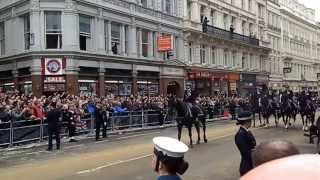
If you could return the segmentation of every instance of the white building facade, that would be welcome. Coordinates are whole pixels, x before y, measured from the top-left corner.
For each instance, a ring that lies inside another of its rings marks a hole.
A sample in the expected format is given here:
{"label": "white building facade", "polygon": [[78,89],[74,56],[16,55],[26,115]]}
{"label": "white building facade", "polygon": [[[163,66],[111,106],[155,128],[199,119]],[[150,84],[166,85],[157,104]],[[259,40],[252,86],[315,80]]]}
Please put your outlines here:
{"label": "white building facade", "polygon": [[[196,90],[201,94],[232,93],[238,93],[245,95],[250,92],[254,92],[256,88],[268,84],[269,56],[269,49],[260,45],[266,44],[266,1],[262,0],[184,0],[184,15],[185,33],[184,37],[185,57],[185,63],[188,64],[188,74],[187,89]],[[207,31],[203,31],[202,23],[206,17],[209,22]]]}
{"label": "white building facade", "polygon": [[295,91],[309,90],[318,91],[318,80],[317,75],[320,71],[319,67],[320,60],[319,37],[319,27],[315,21],[315,10],[313,9],[307,8],[296,0],[280,0],[281,26],[281,54],[282,66],[285,68],[291,68],[291,72],[283,74],[283,86]]}
{"label": "white building facade", "polygon": [[[112,95],[128,96],[132,94],[141,95],[156,95],[169,93],[183,94],[184,84],[184,64],[179,62],[184,61],[183,26],[183,3],[179,0],[0,0],[0,87],[2,91],[8,92],[13,88],[26,92],[32,92],[37,95],[50,94],[56,91],[64,91],[74,94],[82,93],[87,94]],[[165,52],[158,51],[158,38],[163,35],[170,35],[172,42],[173,49],[170,56]]]}

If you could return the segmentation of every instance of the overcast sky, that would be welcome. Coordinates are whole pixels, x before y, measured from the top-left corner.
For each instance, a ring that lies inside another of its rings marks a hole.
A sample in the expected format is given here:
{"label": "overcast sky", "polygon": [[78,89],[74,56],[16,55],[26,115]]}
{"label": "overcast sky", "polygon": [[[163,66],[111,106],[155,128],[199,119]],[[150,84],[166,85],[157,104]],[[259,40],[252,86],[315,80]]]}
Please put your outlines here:
{"label": "overcast sky", "polygon": [[316,21],[318,21],[319,23],[320,19],[320,0],[299,0],[299,1],[307,6],[307,7],[312,8],[316,10]]}

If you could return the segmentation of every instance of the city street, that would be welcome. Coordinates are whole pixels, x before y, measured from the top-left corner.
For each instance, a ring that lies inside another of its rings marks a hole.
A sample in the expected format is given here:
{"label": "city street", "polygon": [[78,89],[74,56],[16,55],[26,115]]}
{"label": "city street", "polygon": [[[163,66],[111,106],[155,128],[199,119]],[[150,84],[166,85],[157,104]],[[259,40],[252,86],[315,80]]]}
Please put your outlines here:
{"label": "city street", "polygon": [[[152,138],[156,136],[167,136],[176,137],[177,132],[175,128],[169,128],[167,129],[157,130],[114,136],[110,137],[104,141],[96,142],[88,140],[73,144],[64,144],[61,151],[46,152],[44,147],[31,149],[20,152],[2,154],[0,161],[0,179],[13,180],[23,179],[24,180],[96,180],[122,180],[126,179],[147,180],[155,179],[156,175],[151,168]],[[183,177],[186,180],[227,180],[238,179],[238,168],[240,160],[240,155],[234,144],[234,135],[237,129],[235,122],[223,121],[210,123],[207,134],[210,141],[206,144],[197,145],[187,153],[186,159],[190,164],[190,168]],[[252,130],[258,142],[271,139],[285,139],[294,142],[303,153],[315,153],[315,145],[308,144],[307,138],[304,136],[299,124],[297,128],[293,128],[286,131],[282,128],[260,128]],[[183,135],[184,133],[183,141],[187,143],[187,130],[184,128]]]}

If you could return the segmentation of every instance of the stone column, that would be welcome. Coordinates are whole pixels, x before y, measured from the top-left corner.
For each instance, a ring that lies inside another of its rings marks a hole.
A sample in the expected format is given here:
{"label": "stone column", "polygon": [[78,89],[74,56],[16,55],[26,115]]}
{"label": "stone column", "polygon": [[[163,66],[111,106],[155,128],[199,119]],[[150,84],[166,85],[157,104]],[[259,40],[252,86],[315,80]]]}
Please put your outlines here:
{"label": "stone column", "polygon": [[148,57],[154,57],[154,42],[153,39],[154,41],[153,37],[153,33],[154,32],[150,31],[148,33]]}
{"label": "stone column", "polygon": [[40,16],[39,1],[33,0],[31,1],[31,5],[32,3],[30,14],[30,33],[32,38],[33,36],[33,45],[31,41],[30,50],[40,50],[41,46],[41,41],[40,41],[42,34],[41,36],[40,26],[39,26],[41,22],[40,21]]}
{"label": "stone column", "polygon": [[191,3],[191,21],[198,23],[200,23],[200,8],[198,2],[198,0],[192,0]]}
{"label": "stone column", "polygon": [[105,51],[106,47],[104,46],[106,46],[105,39],[106,41],[105,37],[105,33],[104,30],[105,22],[103,18],[101,17],[97,17],[97,26],[96,30],[97,34],[97,38],[96,41],[97,39],[96,45],[97,43],[97,49],[99,53],[103,53],[103,54],[107,53]]}
{"label": "stone column", "polygon": [[31,69],[31,75],[32,89],[32,93],[37,97],[41,97],[43,93],[43,82],[41,66],[37,67],[33,66]]}
{"label": "stone column", "polygon": [[188,1],[189,0],[183,0],[183,18],[186,19],[191,18],[187,16],[189,16]]}
{"label": "stone column", "polygon": [[111,35],[111,21],[107,21],[107,31],[106,29],[107,37],[107,53],[109,54],[113,54],[112,50]]}
{"label": "stone column", "polygon": [[132,84],[133,82],[132,86],[133,84],[132,89],[132,94],[136,96],[137,94],[138,96],[138,83],[137,85],[138,77],[137,79],[138,73],[136,69],[136,67],[137,66],[133,65],[132,72]]}
{"label": "stone column", "polygon": [[129,47],[128,52],[130,57],[137,57],[137,47],[135,46],[137,46],[136,42],[137,40],[136,33],[137,35],[136,30],[136,26],[134,25],[130,25],[129,28],[129,32],[128,39]]}
{"label": "stone column", "polygon": [[79,75],[78,77],[79,72],[77,71],[69,71],[67,72],[66,73],[66,90],[68,94],[75,95],[79,95],[79,84],[78,79],[79,81]]}
{"label": "stone column", "polygon": [[141,28],[138,28],[138,35],[137,39],[138,45],[138,49],[137,56],[140,57],[142,56],[142,32]]}
{"label": "stone column", "polygon": [[157,39],[159,36],[159,32],[157,31],[155,32],[153,32],[153,38],[154,44],[153,48],[154,54],[153,54],[155,59],[159,59],[160,57],[160,55],[157,49],[158,49],[157,40]]}
{"label": "stone column", "polygon": [[14,87],[15,90],[19,90],[19,86],[18,75],[18,70],[12,70],[13,79]]}
{"label": "stone column", "polygon": [[79,20],[78,16],[76,12],[71,10],[65,10],[63,13],[62,23],[62,27],[63,37],[62,36],[63,49],[72,51],[77,50],[79,50]]}
{"label": "stone column", "polygon": [[98,95],[101,96],[105,96],[105,70],[104,68],[100,68],[99,71],[98,88],[99,86],[98,91]]}

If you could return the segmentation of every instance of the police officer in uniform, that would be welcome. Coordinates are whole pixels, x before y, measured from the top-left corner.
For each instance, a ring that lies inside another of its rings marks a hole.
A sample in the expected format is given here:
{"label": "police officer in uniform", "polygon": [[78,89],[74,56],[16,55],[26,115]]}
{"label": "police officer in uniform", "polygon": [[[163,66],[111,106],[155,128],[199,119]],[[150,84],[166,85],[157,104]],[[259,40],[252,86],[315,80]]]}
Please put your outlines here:
{"label": "police officer in uniform", "polygon": [[182,180],[180,176],[178,174],[183,175],[189,166],[188,164],[184,159],[184,154],[188,151],[188,147],[183,143],[177,140],[177,139],[166,137],[157,137],[153,139],[154,147],[154,152],[152,160],[152,165],[155,171],[158,175],[158,176],[157,180]]}
{"label": "police officer in uniform", "polygon": [[103,138],[106,138],[107,135],[106,134],[107,127],[106,125],[107,113],[105,109],[103,109],[102,105],[99,101],[96,105],[95,118],[96,134],[96,141],[98,141],[100,137],[100,130],[102,125],[103,131]]}
{"label": "police officer in uniform", "polygon": [[61,126],[60,122],[62,119],[62,113],[60,109],[61,108],[61,104],[56,102],[57,101],[53,101],[51,104],[52,109],[48,112],[47,116],[48,128],[48,136],[49,134],[48,143],[48,151],[52,151],[52,142],[53,136],[55,136],[56,142],[56,149],[59,150],[60,148],[60,126]]}
{"label": "police officer in uniform", "polygon": [[256,145],[256,141],[253,135],[249,130],[250,126],[251,128],[251,123],[252,117],[251,113],[247,111],[243,111],[245,112],[239,113],[237,121],[237,125],[241,125],[238,131],[235,136],[235,143],[240,152],[241,156],[241,160],[240,167],[239,172],[240,170],[240,175],[242,176],[252,169],[253,169],[253,164],[251,154]]}

